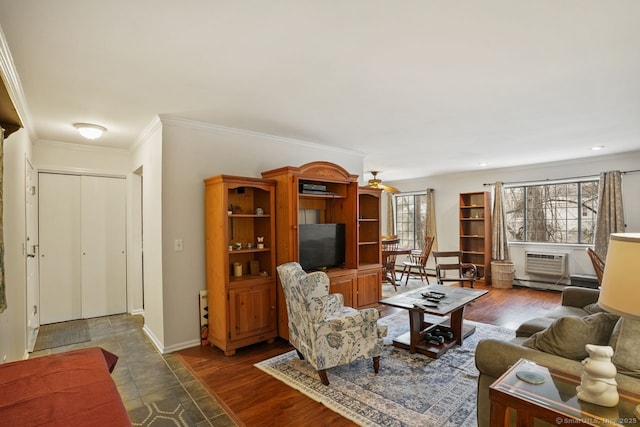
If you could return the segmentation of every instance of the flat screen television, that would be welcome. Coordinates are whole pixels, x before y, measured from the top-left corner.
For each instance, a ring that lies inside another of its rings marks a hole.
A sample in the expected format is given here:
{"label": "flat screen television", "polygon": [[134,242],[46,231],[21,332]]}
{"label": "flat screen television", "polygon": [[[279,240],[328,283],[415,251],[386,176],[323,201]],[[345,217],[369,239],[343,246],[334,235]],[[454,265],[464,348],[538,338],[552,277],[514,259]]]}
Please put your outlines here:
{"label": "flat screen television", "polygon": [[307,271],[342,266],[345,261],[345,224],[299,224],[299,261],[303,269]]}

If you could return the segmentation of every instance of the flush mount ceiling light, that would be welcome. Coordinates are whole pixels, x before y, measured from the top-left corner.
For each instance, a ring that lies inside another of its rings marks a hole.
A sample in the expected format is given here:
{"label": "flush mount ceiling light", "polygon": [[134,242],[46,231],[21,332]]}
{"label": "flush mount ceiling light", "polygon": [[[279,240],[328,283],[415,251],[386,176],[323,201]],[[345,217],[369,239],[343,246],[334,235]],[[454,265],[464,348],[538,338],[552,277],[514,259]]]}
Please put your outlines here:
{"label": "flush mount ceiling light", "polygon": [[93,124],[83,123],[75,123],[74,126],[83,137],[90,140],[94,140],[101,137],[103,133],[107,130],[105,127]]}
{"label": "flush mount ceiling light", "polygon": [[602,150],[605,147],[603,146],[593,146],[591,149],[591,150],[596,151]]}

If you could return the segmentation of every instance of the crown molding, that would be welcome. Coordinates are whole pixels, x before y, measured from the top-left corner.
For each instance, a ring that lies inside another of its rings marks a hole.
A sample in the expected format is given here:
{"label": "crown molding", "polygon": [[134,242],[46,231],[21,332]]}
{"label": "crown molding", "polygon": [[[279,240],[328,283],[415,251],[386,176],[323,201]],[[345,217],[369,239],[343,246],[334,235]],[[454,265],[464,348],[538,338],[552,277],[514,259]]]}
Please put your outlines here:
{"label": "crown molding", "polygon": [[0,28],[0,72],[6,84],[8,93],[13,102],[24,128],[26,129],[32,141],[38,140],[30,111],[27,104],[25,95],[7,42],[1,27]]}
{"label": "crown molding", "polygon": [[247,136],[255,138],[266,139],[277,143],[302,146],[332,151],[352,155],[363,156],[367,154],[354,150],[349,150],[342,148],[285,137],[243,129],[235,128],[192,120],[182,118],[169,115],[162,114],[158,116],[162,123],[192,129],[229,135],[229,134]]}
{"label": "crown molding", "polygon": [[131,152],[135,151],[143,142],[147,140],[150,135],[162,126],[162,123],[159,116],[155,115],[149,123],[140,133],[133,143],[128,149]]}

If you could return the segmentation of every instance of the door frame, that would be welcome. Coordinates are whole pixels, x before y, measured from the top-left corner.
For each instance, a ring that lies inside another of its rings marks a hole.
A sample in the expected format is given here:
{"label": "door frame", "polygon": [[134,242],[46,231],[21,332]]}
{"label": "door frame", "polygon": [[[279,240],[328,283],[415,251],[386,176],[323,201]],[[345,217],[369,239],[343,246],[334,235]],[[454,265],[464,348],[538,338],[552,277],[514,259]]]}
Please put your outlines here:
{"label": "door frame", "polygon": [[39,300],[39,254],[38,211],[38,172],[31,163],[28,157],[25,156],[25,245],[24,251],[25,255],[25,263],[26,321],[26,334],[27,352],[33,351],[39,330],[40,323]]}
{"label": "door frame", "polygon": [[[130,202],[131,190],[131,173],[120,170],[97,170],[81,168],[68,167],[57,167],[46,166],[36,169],[37,176],[42,173],[100,177],[111,178],[120,178],[125,180],[125,198],[126,220],[125,231],[127,248],[131,240],[131,227],[134,222],[141,220],[134,215],[132,219]],[[132,258],[129,256],[129,252],[127,249],[126,262],[127,265],[126,270],[127,272],[126,285],[127,304],[126,309],[128,313],[137,314],[142,314],[143,310],[137,309],[131,305],[132,301],[130,298],[131,293],[136,293],[137,284],[131,283],[129,276],[129,270],[133,265],[131,262]],[[40,256],[38,256],[38,265],[40,261]],[[38,291],[40,288],[40,283],[38,283]],[[138,291],[142,294],[142,289]],[[38,311],[40,312],[39,306]]]}

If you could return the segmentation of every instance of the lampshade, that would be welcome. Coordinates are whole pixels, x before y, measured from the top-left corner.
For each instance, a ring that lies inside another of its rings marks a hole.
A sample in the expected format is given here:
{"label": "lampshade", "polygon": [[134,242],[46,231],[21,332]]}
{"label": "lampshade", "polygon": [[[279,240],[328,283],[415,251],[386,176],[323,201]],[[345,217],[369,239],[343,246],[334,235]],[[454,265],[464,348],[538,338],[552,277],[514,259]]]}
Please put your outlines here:
{"label": "lampshade", "polygon": [[86,123],[75,123],[74,126],[83,137],[87,139],[93,140],[101,137],[103,133],[107,130],[106,128],[98,125]]}
{"label": "lampshade", "polygon": [[610,239],[598,303],[601,308],[612,313],[629,318],[640,320],[640,301],[638,297],[640,290],[640,275],[635,268],[640,262],[640,233],[612,233]]}

